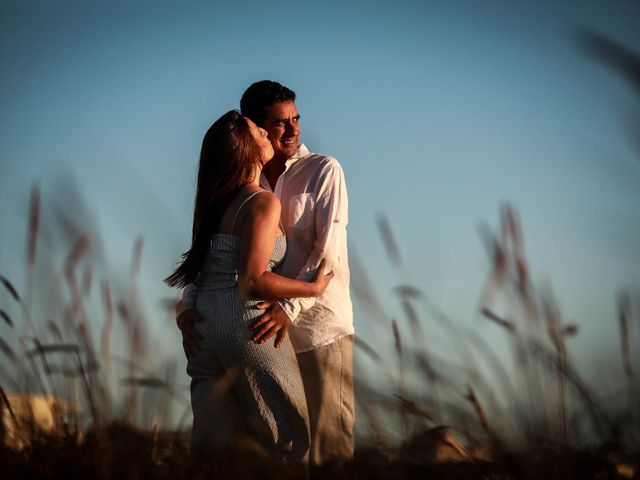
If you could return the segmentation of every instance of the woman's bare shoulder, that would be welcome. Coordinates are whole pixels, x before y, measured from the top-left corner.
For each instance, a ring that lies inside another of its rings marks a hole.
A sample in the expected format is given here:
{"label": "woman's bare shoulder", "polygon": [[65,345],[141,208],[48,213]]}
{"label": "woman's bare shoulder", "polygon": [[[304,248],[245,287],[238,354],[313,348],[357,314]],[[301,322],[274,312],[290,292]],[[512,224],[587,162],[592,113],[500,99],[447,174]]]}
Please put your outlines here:
{"label": "woman's bare shoulder", "polygon": [[249,202],[249,209],[252,214],[257,215],[264,215],[278,219],[280,215],[281,205],[279,199],[271,192],[267,191],[263,191],[253,197],[251,202]]}

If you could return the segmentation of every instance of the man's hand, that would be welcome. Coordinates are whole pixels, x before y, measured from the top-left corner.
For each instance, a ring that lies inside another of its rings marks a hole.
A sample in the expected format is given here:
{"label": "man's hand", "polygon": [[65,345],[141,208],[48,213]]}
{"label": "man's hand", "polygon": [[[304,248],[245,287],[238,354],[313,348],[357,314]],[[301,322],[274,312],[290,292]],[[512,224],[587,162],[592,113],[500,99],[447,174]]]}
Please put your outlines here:
{"label": "man's hand", "polygon": [[291,324],[291,320],[278,303],[274,302],[261,302],[256,305],[256,308],[265,310],[265,313],[260,316],[257,321],[252,324],[249,328],[254,332],[253,341],[260,343],[264,343],[274,335],[276,336],[274,345],[277,349],[286,337],[287,331]]}
{"label": "man's hand", "polygon": [[183,338],[183,348],[187,359],[191,358],[199,348],[199,341],[203,339],[202,335],[195,329],[195,323],[203,320],[202,316],[194,309],[187,309],[178,315],[176,322],[179,329],[181,330]]}

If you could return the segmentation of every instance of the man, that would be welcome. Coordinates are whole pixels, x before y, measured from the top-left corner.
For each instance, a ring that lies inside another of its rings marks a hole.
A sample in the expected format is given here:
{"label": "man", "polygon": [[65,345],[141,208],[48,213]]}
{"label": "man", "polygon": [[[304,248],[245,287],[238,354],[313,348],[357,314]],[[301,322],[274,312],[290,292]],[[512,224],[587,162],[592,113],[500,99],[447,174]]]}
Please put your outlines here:
{"label": "man", "polygon": [[[346,228],[348,221],[348,201],[343,169],[334,158],[310,152],[300,141],[300,117],[295,104],[296,93],[278,83],[266,80],[252,84],[241,98],[241,113],[267,131],[274,150],[274,157],[263,169],[261,187],[274,192],[282,204],[281,218],[287,238],[287,254],[277,273],[302,280],[312,280],[320,260],[327,259],[327,269],[333,271],[334,277],[322,297],[292,299],[275,303],[263,302],[258,306],[266,311],[252,327],[255,341],[263,343],[275,336],[274,345],[278,346],[288,333],[296,353],[304,385],[309,414],[311,439],[310,464],[315,467],[330,462],[341,462],[352,458],[354,448],[353,335],[352,307],[349,292],[349,276]],[[188,357],[197,349],[198,335],[193,326],[200,316],[192,307],[195,303],[196,287],[189,286],[184,292],[182,306],[177,321],[182,332],[185,351]]]}

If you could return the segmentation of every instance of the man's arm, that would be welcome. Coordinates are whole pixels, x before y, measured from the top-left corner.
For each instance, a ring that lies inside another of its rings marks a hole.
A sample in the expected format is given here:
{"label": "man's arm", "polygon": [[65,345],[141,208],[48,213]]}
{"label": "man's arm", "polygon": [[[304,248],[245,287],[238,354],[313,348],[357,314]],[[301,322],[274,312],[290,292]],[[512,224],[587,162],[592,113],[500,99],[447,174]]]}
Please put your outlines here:
{"label": "man's arm", "polygon": [[195,308],[198,292],[198,277],[194,282],[190,283],[183,289],[182,298],[176,307],[176,322],[178,327],[181,331],[183,338],[183,347],[187,359],[193,356],[199,347],[199,342],[203,337],[199,334],[195,328],[195,322],[201,321],[202,318]]}
{"label": "man's arm", "polygon": [[[307,281],[314,276],[321,259],[326,259],[326,270],[335,270],[334,266],[345,259],[339,258],[337,245],[342,235],[346,235],[346,225],[348,221],[348,200],[344,175],[341,167],[335,159],[326,165],[322,173],[313,214],[317,236],[313,249],[308,256],[306,262],[297,275],[296,279]],[[263,302],[256,307],[266,309],[265,313],[249,328],[255,332],[253,339],[262,343],[276,334],[275,347],[279,346],[285,338],[286,332],[291,324],[300,313],[309,309],[315,304],[316,298],[312,298],[298,298],[285,300],[275,303]]]}
{"label": "man's arm", "polygon": [[199,282],[199,277],[192,282],[186,285],[182,292],[182,299],[178,303],[176,308],[177,317],[186,310],[195,309],[199,289],[198,280]]}
{"label": "man's arm", "polygon": [[[321,260],[326,259],[326,270],[334,270],[334,266],[344,260],[339,257],[339,250],[337,246],[341,237],[346,234],[346,225],[348,221],[348,198],[343,170],[337,161],[333,159],[324,167],[313,211],[316,233],[316,238],[313,249],[310,253],[304,265],[295,279],[306,281],[313,278]],[[293,323],[299,314],[312,308],[316,301],[316,297],[287,299],[278,302]]]}

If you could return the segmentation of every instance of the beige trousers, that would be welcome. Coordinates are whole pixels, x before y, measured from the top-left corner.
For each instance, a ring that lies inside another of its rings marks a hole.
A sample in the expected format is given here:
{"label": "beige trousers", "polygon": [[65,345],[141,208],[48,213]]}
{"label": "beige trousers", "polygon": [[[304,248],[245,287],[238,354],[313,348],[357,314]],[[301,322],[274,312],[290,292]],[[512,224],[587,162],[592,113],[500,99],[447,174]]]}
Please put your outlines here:
{"label": "beige trousers", "polygon": [[303,382],[308,407],[311,442],[309,461],[312,468],[331,462],[340,463],[352,459],[354,450],[354,437],[353,433],[354,421],[353,356],[353,335],[342,338],[328,345],[306,352],[298,353],[297,357]]}

